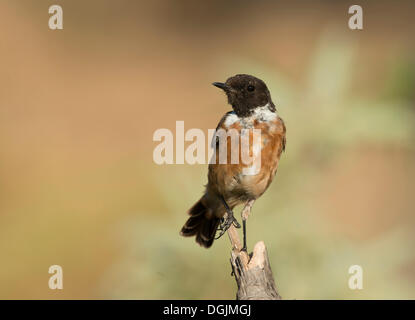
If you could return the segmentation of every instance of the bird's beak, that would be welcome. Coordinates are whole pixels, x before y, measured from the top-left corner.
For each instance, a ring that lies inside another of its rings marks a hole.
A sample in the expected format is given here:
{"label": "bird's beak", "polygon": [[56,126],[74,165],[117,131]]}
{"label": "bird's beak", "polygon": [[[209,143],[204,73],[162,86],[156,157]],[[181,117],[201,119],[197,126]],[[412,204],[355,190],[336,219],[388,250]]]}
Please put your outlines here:
{"label": "bird's beak", "polygon": [[225,83],[218,82],[213,82],[212,84],[217,87],[223,90],[224,90],[228,87],[227,86]]}

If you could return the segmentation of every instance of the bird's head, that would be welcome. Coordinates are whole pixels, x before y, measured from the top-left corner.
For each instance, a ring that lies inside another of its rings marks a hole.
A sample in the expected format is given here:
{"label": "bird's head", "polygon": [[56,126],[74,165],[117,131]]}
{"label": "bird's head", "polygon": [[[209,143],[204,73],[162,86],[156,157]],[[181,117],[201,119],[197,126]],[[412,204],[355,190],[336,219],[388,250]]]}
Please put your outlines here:
{"label": "bird's head", "polygon": [[269,104],[270,110],[275,111],[275,108],[272,102],[269,91],[265,83],[261,80],[253,76],[245,74],[239,74],[227,79],[225,83],[218,82],[214,82],[213,85],[224,90],[228,98],[228,102],[233,108],[236,114],[241,117],[245,117],[251,115],[254,110],[258,107],[261,107]]}

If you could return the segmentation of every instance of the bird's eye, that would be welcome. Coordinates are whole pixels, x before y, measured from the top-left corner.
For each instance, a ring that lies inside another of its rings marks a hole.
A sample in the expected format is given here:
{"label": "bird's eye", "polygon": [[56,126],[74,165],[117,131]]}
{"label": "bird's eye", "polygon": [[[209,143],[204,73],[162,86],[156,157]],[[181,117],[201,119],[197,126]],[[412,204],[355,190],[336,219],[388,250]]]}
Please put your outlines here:
{"label": "bird's eye", "polygon": [[255,90],[255,87],[252,85],[248,85],[247,90],[251,92]]}

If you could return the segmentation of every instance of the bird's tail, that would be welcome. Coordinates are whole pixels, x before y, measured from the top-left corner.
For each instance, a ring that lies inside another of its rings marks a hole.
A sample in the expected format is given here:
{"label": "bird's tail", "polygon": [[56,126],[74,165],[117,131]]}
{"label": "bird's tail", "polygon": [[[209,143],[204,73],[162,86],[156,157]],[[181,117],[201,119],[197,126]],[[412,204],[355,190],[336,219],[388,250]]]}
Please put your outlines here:
{"label": "bird's tail", "polygon": [[210,209],[203,203],[202,198],[195,204],[193,206],[189,211],[190,216],[182,228],[180,234],[185,237],[196,236],[196,242],[202,246],[208,248],[212,245],[219,223],[220,219],[213,215]]}

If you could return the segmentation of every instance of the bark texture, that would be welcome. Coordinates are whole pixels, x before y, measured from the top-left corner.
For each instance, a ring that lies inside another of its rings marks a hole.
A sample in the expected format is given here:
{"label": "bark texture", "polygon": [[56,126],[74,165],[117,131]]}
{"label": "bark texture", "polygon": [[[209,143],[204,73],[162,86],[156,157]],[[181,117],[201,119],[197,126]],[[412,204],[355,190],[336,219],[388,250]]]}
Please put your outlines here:
{"label": "bark texture", "polygon": [[231,226],[228,231],[228,235],[232,245],[231,258],[231,263],[234,277],[237,283],[238,289],[236,296],[236,300],[280,300],[281,298],[277,290],[270,265],[266,248],[263,241],[258,242],[254,247],[253,253],[249,256],[245,251],[241,251],[242,245],[235,227]]}

